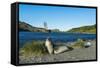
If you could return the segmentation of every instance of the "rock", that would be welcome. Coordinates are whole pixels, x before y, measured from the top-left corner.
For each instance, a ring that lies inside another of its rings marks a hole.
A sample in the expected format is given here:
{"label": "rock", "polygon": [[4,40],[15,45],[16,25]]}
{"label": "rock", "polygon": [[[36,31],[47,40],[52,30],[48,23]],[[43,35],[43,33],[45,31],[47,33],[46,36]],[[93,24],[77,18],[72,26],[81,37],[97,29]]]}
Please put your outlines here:
{"label": "rock", "polygon": [[92,43],[89,41],[88,41],[84,43],[84,45],[86,48],[92,46]]}

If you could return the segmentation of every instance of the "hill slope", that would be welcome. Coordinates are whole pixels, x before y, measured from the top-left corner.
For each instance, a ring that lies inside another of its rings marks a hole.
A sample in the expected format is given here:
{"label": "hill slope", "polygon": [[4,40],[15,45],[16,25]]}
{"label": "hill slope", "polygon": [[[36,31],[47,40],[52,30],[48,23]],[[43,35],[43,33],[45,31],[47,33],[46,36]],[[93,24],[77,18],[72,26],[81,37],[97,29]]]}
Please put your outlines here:
{"label": "hill slope", "polygon": [[23,31],[36,32],[45,32],[47,31],[43,28],[34,27],[24,22],[19,22],[19,31]]}
{"label": "hill slope", "polygon": [[96,33],[96,24],[94,25],[88,26],[84,26],[76,28],[73,28],[67,31],[69,32],[82,33]]}
{"label": "hill slope", "polygon": [[45,30],[47,29],[43,28],[35,27],[31,25],[24,22],[19,22],[19,31],[23,31],[36,32],[46,32],[50,31],[55,32],[59,32],[59,29]]}

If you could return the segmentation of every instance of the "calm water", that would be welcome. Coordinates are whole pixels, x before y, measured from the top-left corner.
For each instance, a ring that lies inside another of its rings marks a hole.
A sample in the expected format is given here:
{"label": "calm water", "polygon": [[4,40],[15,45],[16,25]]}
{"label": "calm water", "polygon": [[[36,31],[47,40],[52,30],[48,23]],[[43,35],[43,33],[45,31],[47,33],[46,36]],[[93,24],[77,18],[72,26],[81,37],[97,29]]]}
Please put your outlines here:
{"label": "calm water", "polygon": [[[84,39],[92,39],[90,40],[95,39],[96,39],[96,35],[94,34],[85,34],[71,33],[57,32],[52,32],[54,33],[49,33],[50,38],[51,36],[52,41],[57,42],[64,42],[75,41],[79,38]],[[19,32],[19,43],[20,47],[23,46],[24,43],[27,42],[31,42],[33,40],[44,40],[48,37],[48,33],[38,32]]]}

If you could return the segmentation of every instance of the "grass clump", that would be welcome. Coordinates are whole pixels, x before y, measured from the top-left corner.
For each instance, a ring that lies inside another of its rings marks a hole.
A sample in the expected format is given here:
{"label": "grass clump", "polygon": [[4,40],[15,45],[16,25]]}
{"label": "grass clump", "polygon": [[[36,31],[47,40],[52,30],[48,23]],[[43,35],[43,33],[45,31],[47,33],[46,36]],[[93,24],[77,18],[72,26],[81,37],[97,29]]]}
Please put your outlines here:
{"label": "grass clump", "polygon": [[76,48],[84,48],[84,41],[82,39],[78,39],[75,43],[75,44],[71,46],[73,49]]}
{"label": "grass clump", "polygon": [[28,42],[24,44],[24,45],[20,50],[20,55],[22,55],[26,57],[37,56],[42,56],[48,53],[47,52],[47,51],[43,41],[31,41],[33,42]]}

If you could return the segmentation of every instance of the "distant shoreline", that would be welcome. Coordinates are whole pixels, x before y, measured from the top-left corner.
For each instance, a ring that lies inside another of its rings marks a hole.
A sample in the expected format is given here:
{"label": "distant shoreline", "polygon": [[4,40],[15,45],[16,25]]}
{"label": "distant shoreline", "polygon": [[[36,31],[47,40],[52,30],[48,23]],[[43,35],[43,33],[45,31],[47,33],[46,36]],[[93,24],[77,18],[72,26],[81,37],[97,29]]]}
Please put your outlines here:
{"label": "distant shoreline", "polygon": [[[97,34],[95,33],[86,33],[74,32],[67,32],[62,31],[58,32],[50,32],[53,33],[68,33],[71,34],[69,33],[76,34]],[[35,32],[38,33],[49,33],[47,32]],[[18,31],[21,32],[31,32],[29,31]],[[34,31],[33,33],[35,33]]]}
{"label": "distant shoreline", "polygon": [[[80,33],[96,33],[96,24],[92,25],[84,26],[72,28],[68,30],[65,29],[65,31],[62,31],[58,28],[52,29],[48,28],[50,29],[44,27],[44,28],[33,26],[25,22],[18,21],[20,22],[19,25],[19,31],[23,31],[36,32],[50,32],[48,31],[53,32],[70,32],[73,33],[73,32],[77,33],[75,32]],[[63,26],[62,25],[62,27],[63,27]]]}

